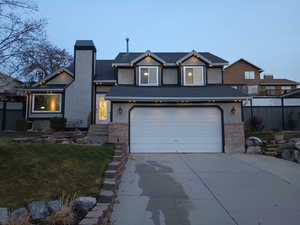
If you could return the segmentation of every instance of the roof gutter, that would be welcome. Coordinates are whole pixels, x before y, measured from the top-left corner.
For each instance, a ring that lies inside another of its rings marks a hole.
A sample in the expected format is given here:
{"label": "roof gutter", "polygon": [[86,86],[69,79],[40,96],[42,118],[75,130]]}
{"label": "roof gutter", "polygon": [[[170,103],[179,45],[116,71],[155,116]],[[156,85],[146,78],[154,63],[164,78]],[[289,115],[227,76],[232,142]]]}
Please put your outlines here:
{"label": "roof gutter", "polygon": [[134,97],[114,96],[106,96],[105,99],[108,100],[128,101],[150,101],[148,102],[157,101],[193,101],[191,102],[200,101],[235,101],[248,100],[253,98],[249,96],[245,97]]}
{"label": "roof gutter", "polygon": [[20,90],[27,91],[31,91],[42,92],[57,91],[63,91],[65,90],[60,88],[56,88],[50,89],[52,88],[48,89],[50,88],[26,88],[28,89],[24,88],[26,89],[22,89]]}

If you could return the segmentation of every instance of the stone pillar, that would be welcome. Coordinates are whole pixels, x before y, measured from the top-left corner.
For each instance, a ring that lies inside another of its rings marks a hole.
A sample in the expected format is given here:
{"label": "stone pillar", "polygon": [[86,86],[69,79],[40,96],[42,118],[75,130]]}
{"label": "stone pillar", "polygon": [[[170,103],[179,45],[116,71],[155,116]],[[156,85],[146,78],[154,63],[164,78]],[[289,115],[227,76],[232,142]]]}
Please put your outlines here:
{"label": "stone pillar", "polygon": [[111,143],[117,144],[118,143],[128,144],[128,123],[110,123],[108,126],[108,142]]}
{"label": "stone pillar", "polygon": [[225,153],[241,153],[245,151],[245,143],[244,128],[244,124],[242,123],[224,123],[224,127],[225,145]]}

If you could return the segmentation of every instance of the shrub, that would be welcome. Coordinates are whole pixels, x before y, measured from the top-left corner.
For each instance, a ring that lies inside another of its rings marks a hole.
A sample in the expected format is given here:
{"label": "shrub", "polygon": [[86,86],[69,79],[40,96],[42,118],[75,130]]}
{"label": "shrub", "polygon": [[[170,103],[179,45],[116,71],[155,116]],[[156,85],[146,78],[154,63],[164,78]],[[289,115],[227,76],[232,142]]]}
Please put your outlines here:
{"label": "shrub", "polygon": [[46,218],[43,222],[43,224],[48,225],[70,225],[75,224],[76,220],[76,216],[73,211],[72,206],[72,202],[73,202],[75,198],[75,194],[74,197],[70,197],[62,196],[60,200],[61,204],[61,208],[59,211],[52,214]]}
{"label": "shrub", "polygon": [[7,224],[8,225],[32,225],[30,222],[30,218],[29,216],[26,216],[22,217],[17,220],[9,220]]}
{"label": "shrub", "polygon": [[66,119],[61,117],[54,117],[50,119],[50,128],[56,131],[64,131],[66,126]]}
{"label": "shrub", "polygon": [[31,122],[28,121],[22,118],[20,118],[16,120],[16,131],[22,131],[22,132],[26,131],[26,130],[31,128]]}

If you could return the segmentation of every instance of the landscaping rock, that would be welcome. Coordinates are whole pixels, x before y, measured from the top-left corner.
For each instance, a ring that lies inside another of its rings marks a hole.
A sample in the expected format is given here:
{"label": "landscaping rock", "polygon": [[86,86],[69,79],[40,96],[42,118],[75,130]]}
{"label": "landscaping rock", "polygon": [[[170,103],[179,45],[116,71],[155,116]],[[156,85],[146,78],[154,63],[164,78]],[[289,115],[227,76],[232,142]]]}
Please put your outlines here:
{"label": "landscaping rock", "polygon": [[78,219],[81,219],[85,217],[89,210],[91,210],[96,204],[96,198],[90,197],[78,197],[72,204],[72,206],[73,210],[77,216]]}
{"label": "landscaping rock", "polygon": [[31,218],[34,220],[38,220],[43,219],[50,215],[50,213],[48,209],[47,205],[45,201],[35,201],[28,205],[28,208],[30,212]]}
{"label": "landscaping rock", "polygon": [[51,212],[49,213],[54,213],[59,211],[61,208],[61,202],[58,200],[53,200],[55,201],[50,201],[47,203],[49,211]]}
{"label": "landscaping rock", "polygon": [[8,209],[6,208],[0,208],[0,224],[4,224],[3,225],[7,223],[9,218],[8,211]]}
{"label": "landscaping rock", "polygon": [[262,150],[261,146],[251,146],[247,147],[247,153],[260,153]]}
{"label": "landscaping rock", "polygon": [[295,146],[296,149],[300,150],[300,141],[299,141],[297,142],[296,142],[294,146]]}
{"label": "landscaping rock", "polygon": [[293,151],[293,160],[296,162],[300,163],[300,151],[296,149],[294,150]]}
{"label": "landscaping rock", "polygon": [[300,142],[300,138],[291,138],[290,140],[289,138],[289,143],[297,144],[295,143]]}
{"label": "landscaping rock", "polygon": [[290,150],[294,149],[294,144],[292,143],[283,143],[285,144],[280,144],[278,145],[279,149],[283,151],[284,150],[289,149]]}
{"label": "landscaping rock", "polygon": [[46,141],[47,143],[54,144],[56,143],[56,139],[54,137],[50,136],[46,139]]}
{"label": "landscaping rock", "polygon": [[17,143],[24,143],[33,142],[35,138],[33,137],[25,137],[21,138],[14,138],[13,141]]}
{"label": "landscaping rock", "polygon": [[261,146],[263,145],[263,141],[257,137],[252,136],[252,137],[247,138],[246,143],[246,144],[248,147],[251,146]]}
{"label": "landscaping rock", "polygon": [[286,160],[293,161],[293,151],[291,150],[283,150],[282,155],[281,153],[282,158]]}
{"label": "landscaping rock", "polygon": [[28,216],[28,211],[24,208],[20,208],[15,210],[11,213],[10,218],[12,220],[18,220],[23,217]]}
{"label": "landscaping rock", "polygon": [[76,143],[79,144],[88,144],[89,143],[87,137],[83,137],[85,138],[80,138],[76,140]]}

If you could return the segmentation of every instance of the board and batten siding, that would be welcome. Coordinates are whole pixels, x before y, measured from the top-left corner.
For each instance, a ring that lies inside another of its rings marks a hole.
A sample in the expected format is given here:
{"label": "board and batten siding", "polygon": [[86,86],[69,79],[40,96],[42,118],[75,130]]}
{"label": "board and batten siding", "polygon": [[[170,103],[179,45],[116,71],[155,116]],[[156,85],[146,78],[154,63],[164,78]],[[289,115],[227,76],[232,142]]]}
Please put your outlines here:
{"label": "board and batten siding", "polygon": [[123,85],[121,84],[129,85],[133,85],[134,83],[134,69],[132,68],[119,68],[118,71],[118,84]]}
{"label": "board and batten siding", "polygon": [[210,84],[222,84],[222,68],[208,68],[207,71],[207,83]]}
{"label": "board and batten siding", "polygon": [[88,127],[88,123],[91,117],[92,105],[92,83],[94,54],[92,50],[76,50],[75,53],[76,54],[75,61],[75,80],[66,88],[65,95],[65,117],[67,120],[67,126],[71,127],[75,125],[79,127]]}
{"label": "board and batten siding", "polygon": [[178,69],[176,68],[163,68],[163,84],[165,85],[169,85],[176,84],[174,85],[178,84]]}
{"label": "board and batten siding", "polygon": [[73,79],[68,73],[64,72],[61,73],[48,81],[47,84],[67,84],[71,83]]}

